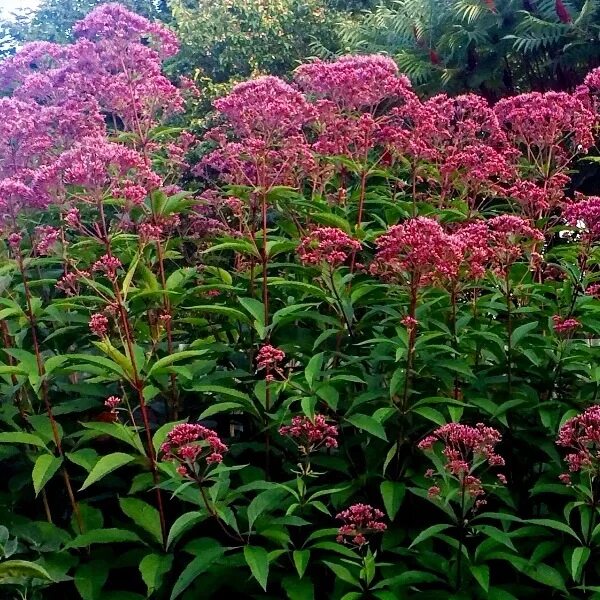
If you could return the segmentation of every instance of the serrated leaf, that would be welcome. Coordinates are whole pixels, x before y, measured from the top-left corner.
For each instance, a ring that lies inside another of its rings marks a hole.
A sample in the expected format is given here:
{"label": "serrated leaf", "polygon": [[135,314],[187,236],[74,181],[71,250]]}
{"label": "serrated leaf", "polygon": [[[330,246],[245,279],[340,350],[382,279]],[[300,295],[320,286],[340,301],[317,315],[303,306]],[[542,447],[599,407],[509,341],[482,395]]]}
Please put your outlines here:
{"label": "serrated leaf", "polygon": [[154,507],[139,499],[130,497],[128,498],[119,498],[119,504],[122,511],[139,526],[147,532],[160,544],[162,543],[162,535],[159,511]]}
{"label": "serrated leaf", "polygon": [[293,550],[293,556],[294,564],[296,568],[298,575],[300,579],[303,577],[309,562],[310,558],[310,550]]}
{"label": "serrated leaf", "polygon": [[346,418],[348,422],[359,429],[363,430],[380,439],[387,441],[387,437],[384,429],[382,425],[372,417],[362,414],[355,414]]}
{"label": "serrated leaf", "polygon": [[48,454],[43,454],[38,457],[34,465],[32,472],[32,479],[36,497],[61,466],[63,462],[62,457],[58,457]]}
{"label": "serrated leaf", "polygon": [[451,526],[447,524],[437,524],[427,528],[420,533],[412,542],[408,547],[411,548],[431,538],[436,536],[440,533],[450,528]]}
{"label": "serrated leaf", "polygon": [[169,554],[148,554],[140,561],[139,568],[142,579],[147,587],[147,595],[150,596],[161,587],[165,575],[170,571],[173,561],[173,555]]}
{"label": "serrated leaf", "polygon": [[114,528],[106,528],[102,529],[89,531],[79,535],[65,546],[65,548],[80,548],[89,546],[95,544],[108,544],[117,543],[136,542],[138,543],[142,541],[137,534],[129,530]]}
{"label": "serrated leaf", "polygon": [[28,433],[20,432],[4,432],[0,434],[0,443],[17,444],[22,444],[33,445],[42,448],[46,448],[44,442],[36,435]]}
{"label": "serrated leaf", "polygon": [[253,576],[266,593],[269,570],[269,557],[267,551],[263,548],[259,546],[244,546],[244,558],[250,569]]}
{"label": "serrated leaf", "polygon": [[125,453],[118,452],[105,456],[103,456],[95,465],[79,490],[83,490],[112,472],[117,469],[135,460],[135,457]]}
{"label": "serrated leaf", "polygon": [[166,547],[170,548],[173,543],[195,524],[206,518],[206,513],[198,511],[192,511],[184,514],[177,518],[169,530]]}
{"label": "serrated leaf", "polygon": [[380,485],[380,491],[388,517],[393,521],[402,503],[406,490],[406,486],[402,483],[394,481],[383,481]]}

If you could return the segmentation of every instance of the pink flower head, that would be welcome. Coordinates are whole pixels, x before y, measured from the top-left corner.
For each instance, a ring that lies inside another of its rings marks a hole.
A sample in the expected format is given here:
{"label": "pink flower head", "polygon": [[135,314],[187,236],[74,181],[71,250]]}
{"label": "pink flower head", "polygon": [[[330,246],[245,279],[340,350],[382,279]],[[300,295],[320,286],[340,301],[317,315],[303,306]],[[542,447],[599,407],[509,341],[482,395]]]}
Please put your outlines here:
{"label": "pink flower head", "polygon": [[67,211],[66,216],[65,214],[64,220],[69,227],[74,228],[79,227],[80,223],[80,210],[74,207]]}
{"label": "pink flower head", "polygon": [[111,396],[105,400],[104,405],[112,411],[110,412],[115,412],[117,407],[121,404],[122,401],[120,397],[115,396]]}
{"label": "pink flower head", "polygon": [[567,224],[581,229],[584,238],[592,242],[600,239],[600,196],[595,196],[585,197],[578,194],[577,199],[578,201],[571,204],[565,208],[563,215]]}
{"label": "pink flower head", "polygon": [[418,320],[412,317],[407,315],[408,316],[403,317],[400,322],[409,330],[414,329],[418,324]]}
{"label": "pink flower head", "polygon": [[121,261],[116,257],[107,254],[104,255],[97,261],[92,265],[92,271],[104,273],[109,279],[115,279],[116,277],[117,270],[122,267]]}
{"label": "pink flower head", "polygon": [[116,44],[120,41],[143,43],[148,41],[152,47],[159,51],[162,57],[170,57],[177,53],[179,46],[176,36],[164,25],[152,22],[145,18],[128,10],[122,5],[118,3],[108,3],[99,6],[92,11],[82,20],[76,23],[74,27],[75,35],[96,41],[103,40],[109,40]]}
{"label": "pink flower head", "polygon": [[143,242],[148,242],[160,240],[163,235],[163,229],[161,226],[146,222],[139,224],[138,231],[140,238]]}
{"label": "pink flower head", "polygon": [[586,294],[594,298],[599,299],[600,299],[600,283],[596,283],[588,286],[586,290]]}
{"label": "pink flower head", "polygon": [[336,517],[345,523],[338,530],[337,541],[341,543],[347,542],[357,546],[361,546],[367,543],[367,535],[382,532],[387,529],[387,525],[379,520],[385,516],[382,511],[366,504],[359,503],[351,506],[347,509],[339,513]]}
{"label": "pink flower head", "polygon": [[257,369],[260,370],[265,369],[267,372],[279,369],[281,364],[285,358],[285,353],[281,350],[267,343],[266,345],[262,346],[258,352],[256,358]]}
{"label": "pink flower head", "polygon": [[508,189],[508,193],[511,197],[515,198],[522,208],[524,213],[531,219],[538,219],[546,214],[558,205],[564,198],[564,181],[562,177],[555,176],[544,186],[540,186],[531,181],[525,180],[518,180],[512,187]]}
{"label": "pink flower head", "polygon": [[583,413],[569,419],[560,428],[556,444],[571,451],[565,458],[571,473],[582,471],[589,472],[594,475],[599,472],[600,462],[600,405],[594,405],[586,409]]}
{"label": "pink flower head", "polygon": [[57,282],[55,287],[59,290],[63,291],[66,295],[70,296],[77,295],[79,292],[81,280],[84,277],[89,277],[89,273],[85,272],[75,273],[76,272],[71,272],[62,276]]}
{"label": "pink flower head", "polygon": [[167,435],[166,441],[161,445],[161,452],[165,460],[171,460],[178,464],[178,472],[194,479],[202,478],[210,465],[222,462],[224,453],[229,449],[221,440],[216,432],[199,424],[184,423],[175,426]]}
{"label": "pink flower head", "polygon": [[309,94],[332,101],[342,108],[351,110],[372,107],[387,99],[393,99],[412,94],[408,78],[399,75],[397,66],[391,58],[380,55],[350,56],[340,58],[333,62],[316,61],[302,65],[295,70],[295,81]]}
{"label": "pink flower head", "polygon": [[554,315],[552,318],[554,329],[557,333],[567,335],[572,333],[581,327],[581,323],[577,319],[570,317],[562,317],[559,315]]}
{"label": "pink flower head", "polygon": [[96,313],[91,316],[89,323],[90,330],[96,335],[100,337],[104,337],[108,331],[108,326],[109,322],[107,317],[100,313]]}
{"label": "pink flower head", "polygon": [[312,420],[308,417],[304,416],[296,416],[292,418],[291,425],[282,426],[279,430],[280,435],[289,437],[296,443],[303,454],[307,455],[323,446],[330,448],[335,448],[339,445],[337,441],[338,431],[337,426],[328,424],[324,415],[316,414]]}
{"label": "pink flower head", "polygon": [[355,252],[361,249],[360,243],[348,235],[340,229],[331,227],[320,227],[315,229],[307,236],[302,239],[298,247],[297,252],[302,263],[309,265],[317,265],[322,263],[326,263],[333,267],[339,266],[347,259],[351,252]]}
{"label": "pink flower head", "polygon": [[35,228],[34,235],[36,241],[35,250],[38,255],[46,255],[50,253],[53,247],[60,238],[60,230],[48,225],[43,225]]}
{"label": "pink flower head", "polygon": [[595,120],[593,114],[578,97],[567,93],[554,91],[544,93],[534,92],[503,99],[496,104],[494,110],[509,139],[537,158],[538,164],[543,158],[554,167],[563,167],[570,161],[572,152],[586,152],[594,142],[593,129]]}
{"label": "pink flower head", "polygon": [[19,248],[22,240],[22,235],[18,233],[14,232],[8,236],[8,242],[10,247],[15,250]]}
{"label": "pink flower head", "polygon": [[314,109],[300,92],[279,78],[271,76],[265,76],[236,85],[228,95],[215,101],[214,105],[217,110],[226,117],[237,133],[243,135],[257,134],[261,136],[281,136],[299,133],[302,127],[314,118],[316,113]]}
{"label": "pink flower head", "polygon": [[424,451],[432,450],[439,441],[443,446],[442,453],[446,460],[445,469],[458,478],[472,497],[484,494],[480,479],[472,475],[473,469],[485,462],[491,466],[504,466],[505,460],[495,451],[495,447],[501,440],[501,435],[497,430],[479,423],[474,427],[458,423],[449,423],[439,428],[419,442],[418,448]]}
{"label": "pink flower head", "polygon": [[432,498],[436,498],[440,495],[441,491],[440,487],[436,485],[435,485],[428,487],[428,497],[434,499]]}
{"label": "pink flower head", "polygon": [[437,221],[426,217],[415,217],[401,224],[393,226],[376,240],[377,251],[374,263],[371,266],[371,272],[388,278],[407,278],[421,286],[433,283],[444,283],[455,281],[464,270],[472,277],[481,276],[482,267],[478,263],[487,257],[474,242],[483,243],[488,238],[475,237],[473,229],[465,229],[454,234],[447,233]]}
{"label": "pink flower head", "polygon": [[509,267],[524,255],[526,250],[533,248],[535,244],[544,240],[544,236],[541,231],[531,226],[529,222],[519,216],[505,214],[490,219],[486,222],[489,228],[489,242],[492,266],[495,272],[500,275],[505,274]]}

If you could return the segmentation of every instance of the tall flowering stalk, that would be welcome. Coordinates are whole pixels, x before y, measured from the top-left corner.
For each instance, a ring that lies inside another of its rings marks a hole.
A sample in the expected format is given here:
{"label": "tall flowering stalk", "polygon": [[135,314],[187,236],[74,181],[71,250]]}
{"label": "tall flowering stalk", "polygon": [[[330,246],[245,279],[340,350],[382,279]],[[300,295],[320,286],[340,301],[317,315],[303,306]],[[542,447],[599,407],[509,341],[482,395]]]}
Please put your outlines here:
{"label": "tall flowering stalk", "polygon": [[351,256],[353,261],[356,255],[361,248],[360,242],[338,228],[328,227],[318,227],[302,238],[297,249],[298,258],[305,265],[320,266],[324,274],[325,282],[334,296],[338,309],[349,335],[353,336],[352,318],[343,301],[335,279],[336,268],[342,266]]}
{"label": "tall flowering stalk", "polygon": [[298,468],[295,472],[297,476],[297,496],[298,506],[302,512],[306,509],[308,486],[311,479],[316,477],[320,474],[312,470],[311,457],[320,450],[338,448],[338,426],[331,423],[323,414],[316,414],[311,417],[302,415],[293,417],[290,424],[280,426],[279,431],[280,435],[292,441],[296,446],[299,457]]}
{"label": "tall flowering stalk", "polygon": [[[475,427],[458,423],[450,423],[437,429],[430,435],[421,440],[418,445],[419,450],[434,453],[440,445],[443,462],[441,471],[428,470],[425,475],[431,478],[442,477],[444,490],[436,482],[427,490],[431,499],[442,498],[444,494],[448,494],[446,502],[450,502],[452,485],[457,485],[459,494],[458,507],[455,513],[455,523],[458,529],[459,541],[456,557],[456,587],[460,590],[462,572],[461,561],[466,529],[469,521],[468,516],[486,504],[484,486],[479,471],[486,466],[495,467],[504,466],[505,462],[502,456],[497,453],[496,446],[502,440],[500,432],[479,422]],[[497,479],[500,484],[506,484],[506,477],[501,473],[497,473]]]}

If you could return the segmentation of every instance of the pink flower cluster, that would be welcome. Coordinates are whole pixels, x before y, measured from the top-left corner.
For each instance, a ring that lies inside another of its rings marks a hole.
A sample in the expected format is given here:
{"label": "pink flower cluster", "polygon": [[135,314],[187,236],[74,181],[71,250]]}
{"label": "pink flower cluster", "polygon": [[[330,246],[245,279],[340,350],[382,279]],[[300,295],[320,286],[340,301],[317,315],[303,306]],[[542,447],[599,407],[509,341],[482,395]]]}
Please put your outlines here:
{"label": "pink flower cluster", "polygon": [[559,315],[554,315],[552,318],[554,330],[558,333],[567,335],[572,333],[581,327],[581,323],[576,319],[572,317],[562,317]]}
{"label": "pink flower cluster", "polygon": [[575,202],[568,205],[565,209],[563,214],[566,223],[574,227],[580,228],[585,239],[591,242],[600,240],[600,197],[596,196],[591,196],[586,198],[578,195]]}
{"label": "pink flower cluster", "polygon": [[494,109],[500,123],[512,141],[523,146],[537,157],[543,156],[547,158],[552,154],[554,158],[562,163],[568,160],[571,152],[586,152],[592,145],[594,141],[593,135],[594,115],[577,96],[562,92],[533,92],[499,100]]}
{"label": "pink flower cluster", "polygon": [[390,58],[380,55],[367,55],[365,56],[344,56],[334,62],[325,62],[318,60],[301,66],[296,69],[295,80],[306,93],[332,101],[342,108],[352,110],[374,106],[386,99],[392,99],[403,96],[410,90],[410,81],[404,76],[399,76],[397,64]]}
{"label": "pink flower cluster", "polygon": [[117,408],[122,402],[121,398],[120,398],[116,396],[111,396],[105,400],[104,405],[108,408],[109,408],[112,413],[116,413]]}
{"label": "pink flower cluster", "polygon": [[327,448],[335,448],[339,445],[337,441],[338,431],[337,426],[328,423],[325,416],[320,414],[316,414],[313,419],[305,416],[296,416],[292,418],[291,424],[280,427],[279,431],[280,435],[291,438],[298,446],[303,455],[307,455],[317,450],[323,446]]}
{"label": "pink flower cluster", "polygon": [[36,241],[35,246],[35,250],[38,255],[48,255],[60,238],[60,230],[48,225],[43,225],[35,228],[34,235]]}
{"label": "pink flower cluster", "polygon": [[588,286],[586,290],[586,294],[594,298],[599,299],[600,299],[600,283],[596,283]]}
{"label": "pink flower cluster", "polygon": [[116,277],[117,270],[121,268],[122,264],[120,260],[116,257],[111,255],[105,254],[98,260],[92,265],[92,271],[97,272],[103,273],[110,279],[115,279]]}
{"label": "pink flower cluster", "polygon": [[[583,413],[569,419],[560,428],[556,444],[571,451],[565,457],[570,473],[583,471],[598,474],[600,465],[600,405],[594,405],[586,409]],[[565,483],[569,483],[570,479],[568,473],[561,478]]]}
{"label": "pink flower cluster", "polygon": [[[24,210],[44,208],[52,202],[59,203],[68,216],[66,220],[70,227],[80,227],[74,206],[64,205],[74,186],[79,186],[72,200],[97,203],[109,195],[124,200],[125,210],[142,203],[149,193],[162,185],[162,179],[152,171],[146,158],[135,150],[107,140],[107,123],[116,128],[135,132],[140,146],[146,144],[150,128],[184,108],[180,92],[162,73],[162,61],[177,52],[178,44],[173,32],[161,25],[130,12],[118,4],[103,4],[74,26],[76,41],[67,45],[39,42],[24,45],[15,55],[0,62],[0,87],[12,96],[0,99],[0,108],[3,118],[0,128],[0,228],[11,222]],[[52,244],[44,242],[36,251],[44,254]]]}
{"label": "pink flower cluster", "polygon": [[504,215],[484,221],[474,221],[460,227],[452,232],[447,232],[436,220],[425,217],[417,217],[389,228],[387,232],[376,239],[377,253],[370,272],[392,279],[406,277],[419,286],[430,284],[455,285],[460,276],[473,280],[482,277],[488,267],[501,273],[523,255],[526,247],[543,238],[543,234],[529,225],[524,219],[510,215]]}
{"label": "pink flower cluster", "polygon": [[[449,423],[439,428],[419,442],[418,448],[424,451],[431,451],[438,442],[443,445],[442,453],[446,460],[445,468],[449,473],[458,478],[461,484],[473,499],[484,494],[481,480],[473,474],[473,470],[485,463],[491,466],[504,466],[505,461],[495,450],[496,445],[501,441],[501,435],[497,430],[479,423],[474,427],[458,423]],[[432,486],[429,491],[430,497],[439,494],[439,486]],[[507,480],[501,473],[498,477],[501,484]],[[432,476],[434,472],[430,471],[425,475]],[[479,499],[477,506],[485,502]]]}
{"label": "pink flower cluster", "polygon": [[271,76],[265,76],[236,85],[232,90],[229,95],[214,102],[215,108],[225,117],[238,135],[249,135],[256,134],[267,137],[295,134],[299,133],[304,126],[316,117],[316,110],[308,103],[303,94],[279,78]]}
{"label": "pink flower cluster", "polygon": [[297,249],[298,256],[303,263],[307,265],[318,265],[324,263],[329,264],[332,268],[344,263],[350,254],[361,249],[361,244],[343,231],[337,228],[329,227],[317,227],[308,235],[303,237]]}
{"label": "pink flower cluster", "polygon": [[211,465],[222,462],[224,453],[229,449],[220,439],[216,432],[199,424],[184,423],[175,426],[168,434],[166,440],[161,446],[161,451],[164,459],[178,463],[178,474],[196,479],[201,478]]}
{"label": "pink flower cluster", "polygon": [[281,365],[285,358],[285,353],[281,350],[269,344],[266,344],[260,348],[257,354],[256,361],[258,371],[263,369],[269,372],[273,370],[277,370]]}
{"label": "pink flower cluster", "polygon": [[387,529],[387,525],[379,520],[385,516],[382,511],[371,506],[371,505],[359,503],[351,506],[347,509],[339,513],[336,517],[345,523],[338,530],[337,542],[342,543],[347,542],[360,547],[368,542],[367,537],[370,534],[383,532]]}
{"label": "pink flower cluster", "polygon": [[106,336],[108,329],[109,321],[107,317],[101,313],[96,313],[91,316],[89,323],[89,327],[92,332],[96,335],[100,337]]}

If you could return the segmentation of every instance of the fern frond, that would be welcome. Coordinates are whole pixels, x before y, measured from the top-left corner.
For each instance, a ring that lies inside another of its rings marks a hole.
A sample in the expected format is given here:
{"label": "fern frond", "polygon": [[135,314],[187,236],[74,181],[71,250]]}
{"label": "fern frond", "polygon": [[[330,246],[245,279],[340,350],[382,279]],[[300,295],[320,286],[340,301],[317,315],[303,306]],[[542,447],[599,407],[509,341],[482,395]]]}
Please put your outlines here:
{"label": "fern frond", "polygon": [[420,85],[431,79],[435,70],[429,59],[408,51],[403,51],[394,57],[401,72],[407,75],[415,85]]}
{"label": "fern frond", "polygon": [[578,27],[586,27],[591,24],[590,22],[592,18],[596,17],[595,22],[597,23],[598,18],[598,14],[600,7],[600,0],[586,0],[578,16],[574,21],[574,25]]}
{"label": "fern frond", "polygon": [[470,24],[479,19],[483,14],[487,14],[489,12],[481,0],[458,0],[455,4],[455,11],[460,19]]}

